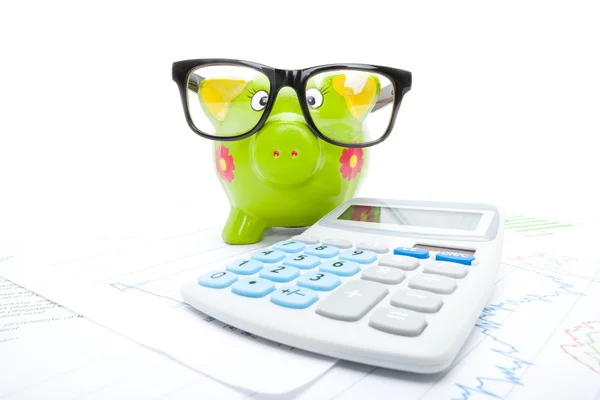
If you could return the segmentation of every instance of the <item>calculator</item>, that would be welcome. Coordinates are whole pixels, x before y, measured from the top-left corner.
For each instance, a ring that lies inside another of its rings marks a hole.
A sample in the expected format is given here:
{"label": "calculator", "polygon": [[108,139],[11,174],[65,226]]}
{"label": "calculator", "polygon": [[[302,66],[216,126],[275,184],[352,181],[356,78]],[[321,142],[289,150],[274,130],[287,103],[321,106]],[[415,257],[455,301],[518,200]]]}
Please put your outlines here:
{"label": "calculator", "polygon": [[503,240],[504,214],[498,207],[486,204],[359,198],[345,202],[298,235],[248,253],[246,257],[225,260],[213,269],[182,286],[182,298],[191,306],[221,321],[255,335],[314,353],[375,366],[425,374],[443,371],[451,365],[471,332],[489,297],[500,262]]}

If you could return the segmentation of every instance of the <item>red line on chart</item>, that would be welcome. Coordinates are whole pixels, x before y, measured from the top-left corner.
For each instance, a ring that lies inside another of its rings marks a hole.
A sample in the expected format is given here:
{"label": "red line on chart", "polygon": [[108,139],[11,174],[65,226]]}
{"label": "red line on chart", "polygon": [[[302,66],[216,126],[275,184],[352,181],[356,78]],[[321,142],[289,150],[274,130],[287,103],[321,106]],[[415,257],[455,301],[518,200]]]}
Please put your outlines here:
{"label": "red line on chart", "polygon": [[563,352],[571,357],[578,362],[582,364],[600,376],[600,321],[585,321],[574,328],[565,330],[565,334],[572,338],[573,344],[560,345]]}

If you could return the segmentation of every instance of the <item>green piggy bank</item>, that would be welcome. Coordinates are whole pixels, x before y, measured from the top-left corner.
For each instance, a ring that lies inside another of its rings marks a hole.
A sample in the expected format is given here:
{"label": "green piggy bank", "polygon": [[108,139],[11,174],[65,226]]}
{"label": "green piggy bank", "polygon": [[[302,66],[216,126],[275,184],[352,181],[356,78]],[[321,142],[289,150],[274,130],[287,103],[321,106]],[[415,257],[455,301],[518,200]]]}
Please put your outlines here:
{"label": "green piggy bank", "polygon": [[[353,197],[366,173],[367,161],[367,149],[327,143],[312,132],[302,112],[296,90],[286,86],[274,95],[269,93],[269,79],[259,74],[250,77],[215,76],[205,77],[197,83],[195,101],[215,135],[229,136],[231,132],[245,132],[257,124],[271,95],[277,96],[266,121],[256,133],[243,139],[214,141],[214,168],[230,203],[231,209],[222,233],[223,240],[230,244],[248,244],[260,241],[268,227],[302,227],[312,225],[337,206]],[[380,97],[381,81],[376,75],[364,73],[358,84],[351,82],[347,74],[340,70],[322,74],[318,79],[309,80],[304,94],[312,122],[328,137],[343,143],[367,142],[369,134],[365,126],[365,121]]]}

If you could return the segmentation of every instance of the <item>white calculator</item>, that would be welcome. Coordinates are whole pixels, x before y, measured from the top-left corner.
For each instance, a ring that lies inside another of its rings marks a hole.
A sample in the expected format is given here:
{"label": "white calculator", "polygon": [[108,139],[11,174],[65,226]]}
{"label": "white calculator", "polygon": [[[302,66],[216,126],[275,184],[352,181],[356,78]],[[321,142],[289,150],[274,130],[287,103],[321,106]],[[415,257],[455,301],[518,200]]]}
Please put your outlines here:
{"label": "white calculator", "polygon": [[243,258],[232,259],[183,286],[181,295],[189,305],[232,326],[273,341],[327,356],[388,368],[420,373],[433,373],[445,370],[450,366],[469,335],[490,294],[500,262],[503,239],[504,214],[496,206],[476,204],[355,198],[336,208],[302,234],[258,250]]}

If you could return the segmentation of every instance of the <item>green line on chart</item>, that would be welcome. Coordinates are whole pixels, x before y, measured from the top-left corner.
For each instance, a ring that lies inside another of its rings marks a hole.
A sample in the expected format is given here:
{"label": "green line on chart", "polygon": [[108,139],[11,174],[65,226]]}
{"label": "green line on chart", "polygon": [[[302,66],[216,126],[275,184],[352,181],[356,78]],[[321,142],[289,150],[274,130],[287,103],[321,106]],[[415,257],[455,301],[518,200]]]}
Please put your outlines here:
{"label": "green line on chart", "polygon": [[529,224],[542,223],[550,223],[553,221],[545,220],[530,220],[532,221],[528,221],[510,222],[505,224],[506,226],[515,227],[521,226]]}
{"label": "green line on chart", "polygon": [[559,225],[563,225],[562,224],[561,222],[553,222],[549,223],[538,223],[520,226],[509,228],[515,230],[520,230],[530,228],[538,228],[542,229],[548,227],[548,228]]}
{"label": "green line on chart", "polygon": [[522,217],[518,218],[511,218],[505,221],[507,223],[516,223],[523,222],[531,220],[535,220],[537,218],[529,217]]}
{"label": "green line on chart", "polygon": [[541,221],[532,222],[534,221],[524,224],[507,226],[506,228],[509,229],[518,229],[543,225],[553,225],[562,224],[562,222]]}
{"label": "green line on chart", "polygon": [[526,229],[521,229],[515,231],[517,232],[524,232],[534,230],[552,229],[557,228],[574,226],[570,224],[563,224],[561,225],[557,225],[546,227],[538,227]]}

